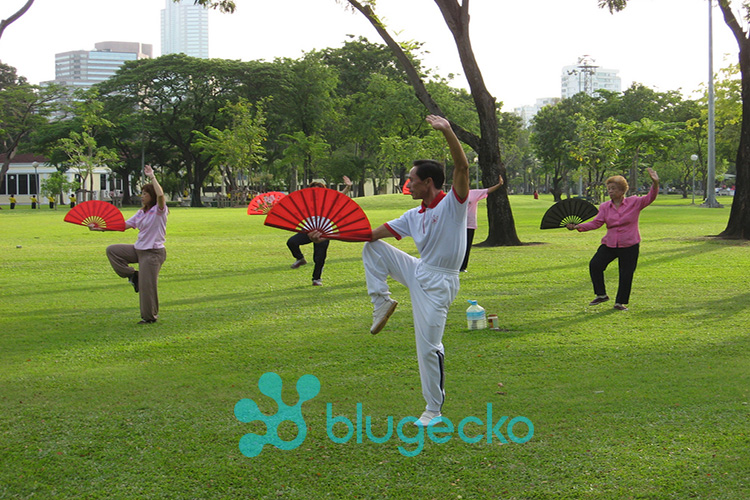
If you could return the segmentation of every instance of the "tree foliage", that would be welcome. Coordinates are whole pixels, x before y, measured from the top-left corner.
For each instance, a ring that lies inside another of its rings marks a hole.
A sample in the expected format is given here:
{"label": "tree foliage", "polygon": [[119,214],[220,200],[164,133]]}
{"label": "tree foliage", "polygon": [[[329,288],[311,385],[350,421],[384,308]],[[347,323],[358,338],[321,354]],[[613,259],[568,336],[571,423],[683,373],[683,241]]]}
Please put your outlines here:
{"label": "tree foliage", "polygon": [[[732,33],[738,45],[739,54],[740,83],[742,90],[742,119],[740,129],[740,139],[735,162],[736,173],[735,192],[727,226],[719,236],[727,238],[750,239],[750,33],[742,25],[735,15],[735,11],[730,0],[718,0],[718,5],[726,25]],[[600,0],[599,4],[602,8],[606,7],[612,12],[622,11],[626,6],[628,0]],[[746,20],[750,18],[750,2],[741,1],[740,6]],[[713,180],[708,182],[713,185]],[[708,189],[714,189],[712,185]]]}

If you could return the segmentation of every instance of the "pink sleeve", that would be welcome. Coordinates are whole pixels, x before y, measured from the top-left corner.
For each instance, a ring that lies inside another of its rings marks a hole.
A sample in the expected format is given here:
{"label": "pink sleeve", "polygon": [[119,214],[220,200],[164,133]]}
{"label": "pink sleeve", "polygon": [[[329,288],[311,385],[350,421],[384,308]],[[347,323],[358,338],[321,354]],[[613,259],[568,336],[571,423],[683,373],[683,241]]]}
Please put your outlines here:
{"label": "pink sleeve", "polygon": [[599,211],[594,219],[587,223],[579,224],[577,229],[579,232],[583,232],[600,228],[605,222],[605,218],[604,211],[607,209],[601,206],[600,207]]}

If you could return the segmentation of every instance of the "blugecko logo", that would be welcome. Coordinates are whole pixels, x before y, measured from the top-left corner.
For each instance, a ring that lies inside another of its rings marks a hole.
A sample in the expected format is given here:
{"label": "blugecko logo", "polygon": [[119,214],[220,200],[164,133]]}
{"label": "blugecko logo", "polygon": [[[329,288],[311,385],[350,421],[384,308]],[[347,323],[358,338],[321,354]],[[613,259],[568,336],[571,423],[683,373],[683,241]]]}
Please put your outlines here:
{"label": "blugecko logo", "polygon": [[[296,388],[300,400],[293,406],[288,406],[281,400],[283,380],[276,373],[268,372],[259,377],[258,386],[261,392],[276,401],[279,410],[269,417],[261,413],[256,403],[251,399],[243,399],[237,402],[234,409],[235,417],[242,422],[263,421],[266,426],[266,435],[248,433],[241,438],[239,444],[240,451],[247,457],[256,457],[262,452],[264,445],[269,444],[283,450],[293,450],[303,443],[307,434],[307,427],[301,411],[302,404],[318,395],[321,385],[316,376],[308,374],[298,378]],[[402,443],[415,445],[415,449],[411,451],[402,446],[397,447],[402,455],[411,457],[420,454],[425,442],[425,436],[435,443],[444,443],[450,440],[456,430],[459,438],[470,445],[484,440],[490,445],[496,438],[499,443],[509,443],[502,431],[503,425],[510,442],[525,443],[534,436],[534,425],[527,417],[519,416],[509,420],[509,416],[500,416],[494,424],[492,403],[486,403],[486,421],[474,416],[465,417],[455,428],[450,419],[443,417],[440,424],[427,427],[417,427],[415,436],[408,436],[403,427],[416,421],[416,417],[408,416],[400,420],[396,427],[396,434]],[[362,403],[356,403],[356,418],[354,422],[345,416],[334,416],[331,402],[326,404],[326,433],[331,442],[342,444],[347,443],[355,434],[357,444],[363,443],[365,438],[373,443],[382,444],[390,440],[394,429],[394,420],[392,416],[386,417],[387,431],[383,436],[375,436],[372,430],[371,416],[364,414]],[[291,441],[283,441],[278,434],[279,425],[288,420],[297,426],[298,435]],[[521,438],[513,432],[514,426],[519,423],[526,428],[526,434]],[[340,437],[333,429],[337,423],[346,427],[346,434]],[[470,424],[481,433],[469,436],[466,429]]]}
{"label": "blugecko logo", "polygon": [[[300,446],[305,440],[307,433],[307,427],[301,412],[301,404],[313,398],[319,393],[321,385],[317,377],[309,374],[302,376],[297,382],[296,388],[299,396],[298,402],[293,406],[287,406],[282,400],[282,391],[283,381],[277,373],[267,372],[260,377],[258,384],[260,392],[276,401],[278,406],[278,411],[273,415],[269,416],[263,415],[253,399],[243,399],[237,402],[234,409],[235,417],[242,422],[248,423],[258,420],[264,422],[266,426],[266,435],[260,435],[253,433],[248,433],[241,438],[239,444],[240,451],[247,457],[255,457],[261,453],[265,444],[270,444],[282,450],[292,450]],[[285,421],[290,421],[297,426],[298,432],[297,437],[290,441],[283,441],[278,434],[278,426]]]}

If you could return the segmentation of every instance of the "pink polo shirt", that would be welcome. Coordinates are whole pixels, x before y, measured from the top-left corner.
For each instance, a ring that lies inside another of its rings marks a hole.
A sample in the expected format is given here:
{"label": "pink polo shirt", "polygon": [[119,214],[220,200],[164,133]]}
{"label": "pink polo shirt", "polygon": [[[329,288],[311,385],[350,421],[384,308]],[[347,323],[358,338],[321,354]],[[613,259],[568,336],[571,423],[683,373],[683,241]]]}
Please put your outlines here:
{"label": "pink polo shirt", "polygon": [[167,216],[169,211],[166,205],[162,211],[157,204],[145,213],[141,208],[130,218],[126,222],[126,227],[131,228],[137,228],[139,231],[137,239],[134,245],[135,249],[140,250],[147,250],[164,248],[166,229]]}
{"label": "pink polo shirt", "polygon": [[597,215],[592,221],[578,225],[578,231],[582,232],[597,229],[603,225],[607,224],[607,232],[600,242],[604,245],[611,248],[624,248],[636,245],[641,241],[638,224],[640,211],[653,202],[658,193],[658,186],[653,184],[647,196],[632,196],[624,198],[619,207],[615,208],[611,200],[601,204]]}

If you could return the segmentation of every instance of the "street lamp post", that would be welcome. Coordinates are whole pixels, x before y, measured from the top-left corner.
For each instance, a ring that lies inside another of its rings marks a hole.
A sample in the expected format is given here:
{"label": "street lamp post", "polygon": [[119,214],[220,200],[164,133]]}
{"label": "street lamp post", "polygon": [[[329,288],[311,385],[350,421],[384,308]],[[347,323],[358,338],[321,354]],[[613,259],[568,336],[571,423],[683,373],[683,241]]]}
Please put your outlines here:
{"label": "street lamp post", "polygon": [[712,12],[713,2],[709,0],[708,5],[709,10],[708,15],[708,64],[709,68],[708,87],[708,152],[707,171],[705,201],[702,206],[710,208],[723,208],[723,206],[717,202],[715,188],[715,98],[714,91],[713,58]]}
{"label": "street lamp post", "polygon": [[691,204],[695,206],[695,175],[696,163],[698,159],[698,155],[692,153],[691,157],[690,157],[693,163],[692,174],[692,200]]}

